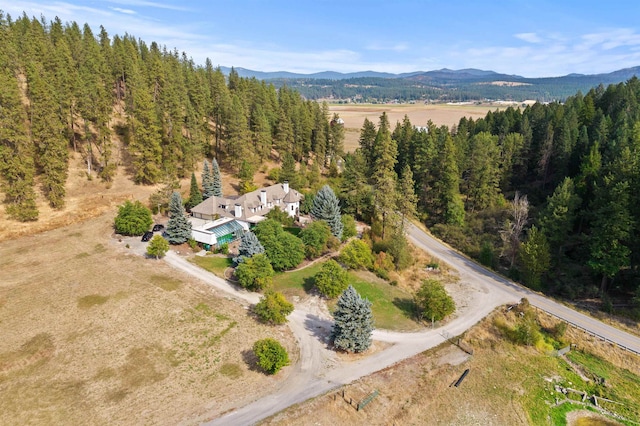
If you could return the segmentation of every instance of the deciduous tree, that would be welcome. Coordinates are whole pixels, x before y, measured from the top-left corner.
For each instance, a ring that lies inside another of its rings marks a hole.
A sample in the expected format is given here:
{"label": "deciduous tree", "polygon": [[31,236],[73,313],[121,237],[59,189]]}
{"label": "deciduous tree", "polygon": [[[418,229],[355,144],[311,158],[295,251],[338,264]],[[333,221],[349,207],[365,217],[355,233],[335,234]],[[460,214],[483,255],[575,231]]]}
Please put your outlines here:
{"label": "deciduous tree", "polygon": [[275,374],[283,367],[289,364],[288,354],[285,348],[277,341],[271,338],[266,338],[255,342],[253,346],[253,351],[258,359],[258,365],[269,374]]}
{"label": "deciduous tree", "polygon": [[335,261],[331,259],[324,263],[321,269],[314,277],[314,281],[315,285],[322,294],[329,298],[334,298],[336,297],[345,291],[348,285],[348,274],[346,270]]}

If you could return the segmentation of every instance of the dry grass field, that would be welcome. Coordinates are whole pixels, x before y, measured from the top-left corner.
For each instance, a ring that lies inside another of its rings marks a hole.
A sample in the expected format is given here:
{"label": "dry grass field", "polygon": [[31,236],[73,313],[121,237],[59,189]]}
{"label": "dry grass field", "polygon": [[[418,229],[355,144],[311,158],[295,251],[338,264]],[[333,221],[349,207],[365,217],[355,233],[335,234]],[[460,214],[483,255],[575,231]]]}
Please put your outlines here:
{"label": "dry grass field", "polygon": [[414,104],[329,104],[330,114],[338,113],[345,122],[345,151],[350,152],[357,148],[361,129],[365,118],[377,124],[382,113],[386,111],[393,130],[397,121],[402,121],[406,114],[412,123],[417,126],[425,126],[430,119],[437,126],[444,125],[451,126],[458,123],[462,117],[469,117],[475,119],[484,117],[488,111],[505,109],[504,105],[491,104],[475,105],[452,105],[442,104],[428,105],[420,103]]}
{"label": "dry grass field", "polygon": [[[462,341],[475,352],[471,356],[452,344],[447,343],[331,392],[290,408],[264,421],[263,425],[439,425],[540,425],[579,424],[618,425],[610,419],[608,423],[578,423],[578,417],[602,418],[589,411],[573,411],[568,416],[562,408],[554,411],[551,407],[560,394],[554,392],[553,384],[571,378],[574,388],[587,389],[588,384],[579,384],[575,373],[564,360],[540,352],[534,348],[518,346],[506,341],[494,325],[495,319],[510,316],[499,309],[466,333]],[[633,386],[639,382],[640,364],[636,356],[601,342],[576,330],[569,329],[565,335],[568,341],[577,343],[579,348],[595,353],[622,369],[628,369],[637,375],[633,378],[626,370],[617,370],[624,378],[622,383],[616,373],[610,373],[607,394],[625,393],[615,386]],[[359,412],[356,404],[377,390],[380,394]],[[557,320],[544,316],[540,320],[544,327],[556,324]],[[470,372],[459,387],[452,386],[466,369]],[[640,409],[637,404],[629,409],[638,415]]]}
{"label": "dry grass field", "polygon": [[162,424],[191,423],[216,416],[230,408],[232,403],[252,400],[273,390],[288,373],[287,367],[275,377],[269,377],[252,367],[251,345],[259,338],[274,337],[283,342],[296,362],[297,348],[287,326],[275,328],[261,325],[248,315],[246,308],[167,266],[164,262],[142,258],[112,237],[113,209],[105,214],[87,221],[30,236],[3,242],[0,249],[0,424]]}

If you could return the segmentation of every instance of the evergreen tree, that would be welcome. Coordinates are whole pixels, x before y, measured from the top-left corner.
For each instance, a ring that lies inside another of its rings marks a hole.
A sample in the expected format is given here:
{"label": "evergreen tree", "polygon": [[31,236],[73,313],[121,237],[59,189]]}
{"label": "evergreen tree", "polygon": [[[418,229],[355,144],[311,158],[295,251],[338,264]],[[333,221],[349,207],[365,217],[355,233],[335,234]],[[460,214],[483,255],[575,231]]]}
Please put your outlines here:
{"label": "evergreen tree", "polygon": [[202,179],[203,199],[207,199],[214,195],[213,178],[210,170],[208,161],[205,158],[204,162],[202,175]]}
{"label": "evergreen tree", "polygon": [[367,299],[363,299],[350,284],[339,298],[333,313],[334,319],[334,323],[332,331],[332,337],[334,341],[334,345],[337,349],[349,352],[362,352],[368,349],[371,344],[371,336],[373,329],[373,318],[371,308],[371,303]]}
{"label": "evergreen tree", "polygon": [[371,182],[374,189],[375,199],[374,208],[377,215],[382,218],[382,237],[384,240],[386,228],[396,210],[397,195],[396,186],[397,176],[395,172],[395,167],[397,155],[397,146],[395,141],[391,137],[389,126],[388,118],[384,112],[381,117],[376,137],[373,148],[373,153],[374,161]]}
{"label": "evergreen tree", "polygon": [[[4,40],[5,30],[0,28],[0,41],[4,47],[0,51],[0,114],[0,181],[2,189],[5,193],[4,202],[7,214],[10,218],[21,221],[32,221],[38,219],[38,211],[35,201],[34,181],[35,167],[33,160],[33,147],[29,140],[26,125],[27,121],[25,111],[20,99],[18,84],[15,74],[9,67],[8,50],[10,46],[8,41]],[[2,17],[0,12],[0,22]]]}
{"label": "evergreen tree", "polygon": [[412,170],[408,164],[403,169],[401,178],[399,183],[397,207],[404,219],[406,217],[410,218],[414,217],[417,211],[417,197],[415,193],[415,189]]}
{"label": "evergreen tree", "polygon": [[192,172],[191,178],[190,189],[190,195],[188,204],[191,209],[196,206],[202,202],[203,198],[196,180],[195,173]]}
{"label": "evergreen tree", "polygon": [[173,192],[169,204],[169,216],[170,216],[165,233],[167,241],[171,244],[182,244],[191,238],[191,224],[186,217],[184,208],[180,194],[177,192]]}
{"label": "evergreen tree", "polygon": [[282,166],[280,173],[278,177],[278,182],[288,181],[291,187],[298,188],[298,175],[296,171],[296,165],[295,160],[292,154],[288,152],[286,152],[283,157]]}
{"label": "evergreen tree", "polygon": [[533,225],[528,233],[526,240],[522,244],[519,255],[523,268],[523,276],[525,284],[531,288],[536,290],[540,289],[542,275],[550,269],[551,257],[547,240],[544,234]]}
{"label": "evergreen tree", "polygon": [[240,179],[240,193],[245,194],[253,191],[259,188],[253,182],[254,173],[254,169],[251,163],[247,160],[243,160],[238,175]]}
{"label": "evergreen tree", "polygon": [[234,258],[234,262],[239,264],[247,258],[249,258],[256,254],[261,254],[265,252],[264,248],[256,236],[252,231],[247,231],[242,235],[238,249],[239,253],[238,257]]}
{"label": "evergreen tree", "polygon": [[311,216],[318,220],[325,220],[331,229],[332,233],[336,238],[341,239],[343,227],[341,219],[341,213],[338,199],[330,186],[324,185],[315,196],[311,210]]}
{"label": "evergreen tree", "polygon": [[576,217],[576,212],[581,203],[581,199],[576,193],[573,181],[570,177],[566,177],[562,183],[556,188],[552,196],[548,197],[546,207],[541,213],[539,219],[539,223],[541,230],[546,236],[550,244],[558,251],[558,255],[562,256],[562,249],[569,235],[573,228]]}
{"label": "evergreen tree", "polygon": [[602,275],[601,286],[601,293],[605,293],[607,286],[607,280],[614,277],[622,268],[629,265],[631,252],[626,244],[633,226],[633,218],[629,211],[629,205],[628,182],[622,182],[614,183],[605,178],[605,186],[596,190],[597,197],[593,210],[594,218],[590,238],[590,257],[588,264],[594,271]]}
{"label": "evergreen tree", "polygon": [[220,169],[217,161],[215,157],[212,161],[212,184],[211,188],[213,196],[221,197],[223,196],[222,187],[222,182]]}

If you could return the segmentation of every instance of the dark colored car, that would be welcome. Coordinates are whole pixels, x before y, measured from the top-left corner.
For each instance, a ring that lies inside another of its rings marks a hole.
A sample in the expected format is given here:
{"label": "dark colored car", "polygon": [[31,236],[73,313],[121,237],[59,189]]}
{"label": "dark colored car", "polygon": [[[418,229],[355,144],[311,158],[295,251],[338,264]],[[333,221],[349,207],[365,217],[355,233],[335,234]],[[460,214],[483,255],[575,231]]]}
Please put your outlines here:
{"label": "dark colored car", "polygon": [[148,242],[154,235],[154,233],[149,231],[146,231],[142,237],[141,241],[144,242]]}
{"label": "dark colored car", "polygon": [[162,231],[164,229],[164,225],[160,224],[155,224],[153,227],[153,232]]}

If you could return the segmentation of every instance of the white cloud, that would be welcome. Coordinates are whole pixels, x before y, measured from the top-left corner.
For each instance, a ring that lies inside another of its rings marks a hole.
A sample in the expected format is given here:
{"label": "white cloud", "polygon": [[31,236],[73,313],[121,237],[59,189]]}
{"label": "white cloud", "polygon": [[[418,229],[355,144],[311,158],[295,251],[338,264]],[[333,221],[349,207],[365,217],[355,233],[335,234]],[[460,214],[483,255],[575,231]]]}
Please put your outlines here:
{"label": "white cloud", "polygon": [[121,13],[133,15],[137,13],[133,10],[129,9],[125,9],[117,7],[112,7],[111,9],[113,10]]}
{"label": "white cloud", "polygon": [[163,9],[179,11],[190,11],[191,9],[187,7],[183,6],[179,6],[171,4],[157,2],[142,0],[107,0],[108,2],[132,7],[138,6],[139,7],[149,7]]}
{"label": "white cloud", "polygon": [[515,37],[524,41],[531,43],[540,43],[544,40],[540,37],[535,33],[528,32],[530,33],[523,33],[515,34]]}
{"label": "white cloud", "polygon": [[377,51],[388,51],[401,52],[409,50],[409,45],[406,43],[401,42],[401,43],[392,44],[378,43],[371,43],[365,47],[366,50]]}

